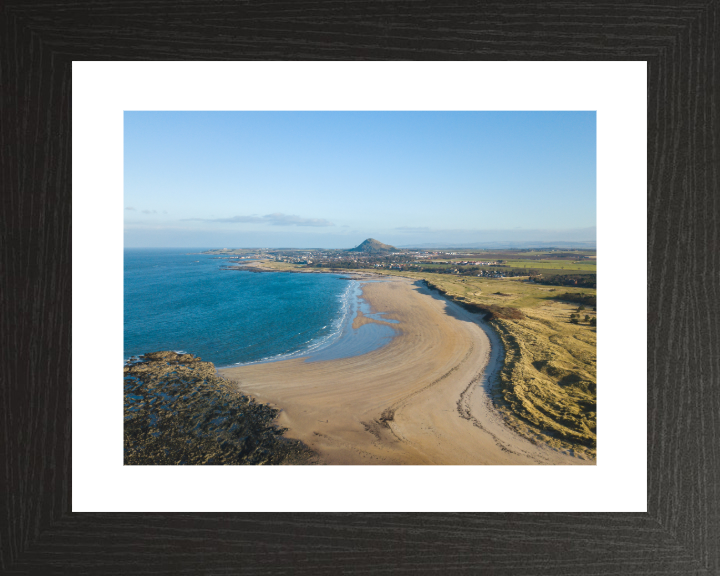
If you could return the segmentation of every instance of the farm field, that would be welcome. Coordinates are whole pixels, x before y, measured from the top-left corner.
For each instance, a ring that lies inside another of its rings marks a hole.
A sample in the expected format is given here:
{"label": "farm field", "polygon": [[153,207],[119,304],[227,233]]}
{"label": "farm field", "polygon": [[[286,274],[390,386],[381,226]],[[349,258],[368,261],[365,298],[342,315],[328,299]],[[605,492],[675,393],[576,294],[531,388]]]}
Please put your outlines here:
{"label": "farm field", "polygon": [[507,260],[503,260],[502,264],[486,265],[477,265],[473,264],[461,265],[460,262],[468,261],[468,259],[455,259],[446,264],[440,263],[422,263],[423,268],[432,266],[441,267],[477,266],[482,269],[493,269],[505,267],[523,269],[547,270],[547,271],[560,274],[574,271],[592,273],[596,273],[597,266],[595,261],[585,260],[579,261],[555,259],[545,259],[521,260],[517,259]]}
{"label": "farm field", "polygon": [[560,272],[577,271],[595,273],[597,268],[596,263],[587,261],[574,261],[552,260],[508,260],[504,262],[508,267],[516,268],[539,269],[550,269],[554,271],[560,270]]}

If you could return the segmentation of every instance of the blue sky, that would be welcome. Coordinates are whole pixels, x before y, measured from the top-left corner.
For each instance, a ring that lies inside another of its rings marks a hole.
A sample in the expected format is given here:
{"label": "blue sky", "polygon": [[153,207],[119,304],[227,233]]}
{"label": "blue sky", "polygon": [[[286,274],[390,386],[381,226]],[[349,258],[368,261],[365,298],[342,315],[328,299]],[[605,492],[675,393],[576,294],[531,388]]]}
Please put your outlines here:
{"label": "blue sky", "polygon": [[369,237],[394,245],[504,241],[595,240],[596,211],[596,133],[594,112],[125,112],[124,127],[125,246],[130,247],[310,247],[349,248]]}

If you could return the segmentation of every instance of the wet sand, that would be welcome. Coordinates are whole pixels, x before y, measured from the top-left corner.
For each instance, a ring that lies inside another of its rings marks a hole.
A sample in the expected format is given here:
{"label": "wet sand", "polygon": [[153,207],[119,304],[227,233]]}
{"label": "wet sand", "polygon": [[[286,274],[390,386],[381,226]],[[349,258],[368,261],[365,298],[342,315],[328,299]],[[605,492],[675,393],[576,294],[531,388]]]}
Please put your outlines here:
{"label": "wet sand", "polygon": [[[367,354],[339,359],[307,362],[302,358],[222,369],[220,375],[237,382],[240,390],[282,410],[278,423],[288,428],[287,437],[300,439],[319,453],[324,464],[462,464],[585,464],[589,462],[531,443],[508,428],[492,407],[488,393],[488,380],[500,366],[502,351],[498,338],[476,316],[411,280],[395,277],[383,282],[363,284],[363,298],[371,305],[372,315],[360,314],[355,318],[354,328],[374,322],[392,326],[398,333],[388,344]],[[398,321],[388,325],[378,318]]]}

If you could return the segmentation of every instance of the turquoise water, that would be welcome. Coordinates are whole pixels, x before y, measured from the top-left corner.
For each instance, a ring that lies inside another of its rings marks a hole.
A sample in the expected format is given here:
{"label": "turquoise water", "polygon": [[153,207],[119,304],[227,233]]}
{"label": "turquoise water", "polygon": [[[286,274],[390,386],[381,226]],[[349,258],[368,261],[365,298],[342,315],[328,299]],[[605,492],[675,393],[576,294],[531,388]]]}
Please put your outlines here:
{"label": "turquoise water", "polygon": [[395,332],[389,325],[367,324],[354,331],[350,325],[359,307],[365,313],[370,311],[361,298],[361,283],[334,274],[257,273],[222,269],[229,262],[214,256],[198,254],[204,249],[126,249],[124,265],[124,359],[154,351],[169,350],[189,352],[222,367],[245,363],[270,361],[292,357],[309,356],[308,361],[319,361],[366,353],[386,343]]}

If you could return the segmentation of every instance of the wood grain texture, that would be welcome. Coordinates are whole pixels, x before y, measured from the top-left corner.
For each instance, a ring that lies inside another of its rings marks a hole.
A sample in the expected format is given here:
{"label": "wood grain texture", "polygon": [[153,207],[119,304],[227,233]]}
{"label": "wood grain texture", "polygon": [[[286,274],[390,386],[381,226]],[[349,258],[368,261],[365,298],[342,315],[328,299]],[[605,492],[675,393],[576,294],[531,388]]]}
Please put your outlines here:
{"label": "wood grain texture", "polygon": [[[0,572],[10,574],[287,574],[478,573],[544,575],[720,574],[720,294],[719,192],[720,148],[719,23],[718,2],[614,2],[474,3],[310,1],[285,2],[157,0],[5,4],[0,5],[0,233],[1,274],[0,442]],[[71,60],[313,59],[572,60],[648,60],[648,205],[648,514],[71,514],[71,496]]]}

